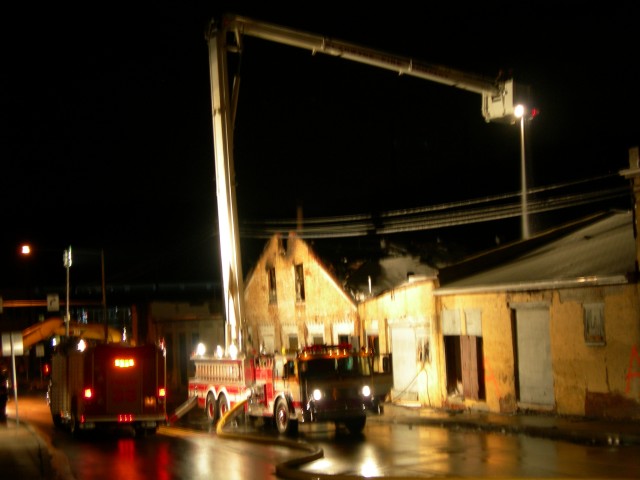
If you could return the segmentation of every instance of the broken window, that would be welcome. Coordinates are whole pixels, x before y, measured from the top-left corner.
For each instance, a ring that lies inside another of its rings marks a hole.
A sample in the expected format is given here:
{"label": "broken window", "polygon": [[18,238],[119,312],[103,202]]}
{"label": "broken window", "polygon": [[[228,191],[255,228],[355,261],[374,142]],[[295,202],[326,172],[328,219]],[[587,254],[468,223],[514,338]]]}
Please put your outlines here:
{"label": "broken window", "polygon": [[274,267],[267,267],[268,293],[269,291],[269,304],[277,304],[276,276],[276,272]]}
{"label": "broken window", "polygon": [[305,302],[304,273],[303,264],[296,264],[295,267],[295,278],[296,302]]}

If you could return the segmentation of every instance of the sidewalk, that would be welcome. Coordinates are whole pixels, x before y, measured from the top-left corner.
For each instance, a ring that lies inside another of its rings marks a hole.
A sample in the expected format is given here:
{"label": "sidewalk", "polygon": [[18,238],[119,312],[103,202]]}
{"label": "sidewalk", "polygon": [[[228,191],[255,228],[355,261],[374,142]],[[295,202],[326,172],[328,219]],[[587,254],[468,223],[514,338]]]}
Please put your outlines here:
{"label": "sidewalk", "polygon": [[548,414],[503,414],[475,411],[452,411],[440,409],[426,408],[417,405],[394,403],[384,403],[384,414],[380,417],[369,417],[373,422],[389,422],[401,424],[438,426],[449,428],[525,435],[583,444],[603,446],[610,445],[640,445],[640,421],[600,420],[577,417],[566,417]]}
{"label": "sidewalk", "polygon": [[13,417],[5,420],[0,420],[0,469],[3,478],[22,479],[26,480],[39,479],[47,480],[59,478],[52,466],[51,457],[46,444],[35,430],[27,423],[21,420],[17,422]]}

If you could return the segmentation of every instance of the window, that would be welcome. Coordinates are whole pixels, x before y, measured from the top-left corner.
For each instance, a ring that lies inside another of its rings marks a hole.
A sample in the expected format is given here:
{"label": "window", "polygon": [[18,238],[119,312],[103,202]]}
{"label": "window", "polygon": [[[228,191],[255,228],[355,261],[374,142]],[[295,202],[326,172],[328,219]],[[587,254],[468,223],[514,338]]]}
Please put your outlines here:
{"label": "window", "polygon": [[295,278],[296,300],[298,302],[305,302],[304,273],[303,264],[296,264],[295,267]]}
{"label": "window", "polygon": [[268,286],[269,296],[269,304],[277,304],[276,276],[275,267],[267,267]]}
{"label": "window", "polygon": [[584,333],[585,343],[588,345],[605,345],[604,312],[604,303],[591,303],[583,305],[584,311]]}
{"label": "window", "polygon": [[299,347],[298,336],[295,334],[289,334],[288,337],[288,347],[289,351],[297,351]]}

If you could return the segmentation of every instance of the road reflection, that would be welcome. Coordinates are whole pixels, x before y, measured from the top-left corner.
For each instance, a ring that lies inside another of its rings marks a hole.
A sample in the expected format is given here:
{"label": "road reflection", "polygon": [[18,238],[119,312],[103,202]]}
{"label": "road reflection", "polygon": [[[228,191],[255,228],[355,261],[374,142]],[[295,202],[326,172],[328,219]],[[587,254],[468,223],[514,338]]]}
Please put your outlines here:
{"label": "road reflection", "polygon": [[[422,427],[369,421],[363,435],[353,436],[329,424],[301,425],[299,436],[287,440],[322,450],[323,456],[294,468],[316,475],[359,475],[365,477],[407,478],[460,477],[483,478],[551,478],[560,476],[578,478],[640,478],[640,446],[588,446],[525,436],[431,427]],[[229,439],[216,434],[215,429],[198,414],[193,420],[194,428],[183,425],[160,428],[157,435],[138,437],[126,430],[104,434],[97,432],[74,439],[67,431],[53,428],[48,408],[41,398],[25,399],[20,411],[26,421],[41,431],[66,476],[61,475],[58,479],[91,480],[203,479],[222,478],[226,480],[277,479],[276,469],[285,463],[305,456],[305,451],[277,444],[284,438],[258,422],[255,426],[238,421],[231,431],[241,435],[249,434],[262,440],[254,443],[247,438]]]}

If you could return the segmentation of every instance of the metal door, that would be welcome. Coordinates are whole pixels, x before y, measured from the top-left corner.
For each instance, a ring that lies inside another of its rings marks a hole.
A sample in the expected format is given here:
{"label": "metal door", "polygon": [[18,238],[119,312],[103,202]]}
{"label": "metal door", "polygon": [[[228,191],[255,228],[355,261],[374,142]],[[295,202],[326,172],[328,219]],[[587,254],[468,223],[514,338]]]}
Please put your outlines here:
{"label": "metal door", "polygon": [[525,308],[516,310],[517,367],[519,382],[519,401],[523,403],[552,406],[555,402],[549,327],[549,313],[547,308]]}

